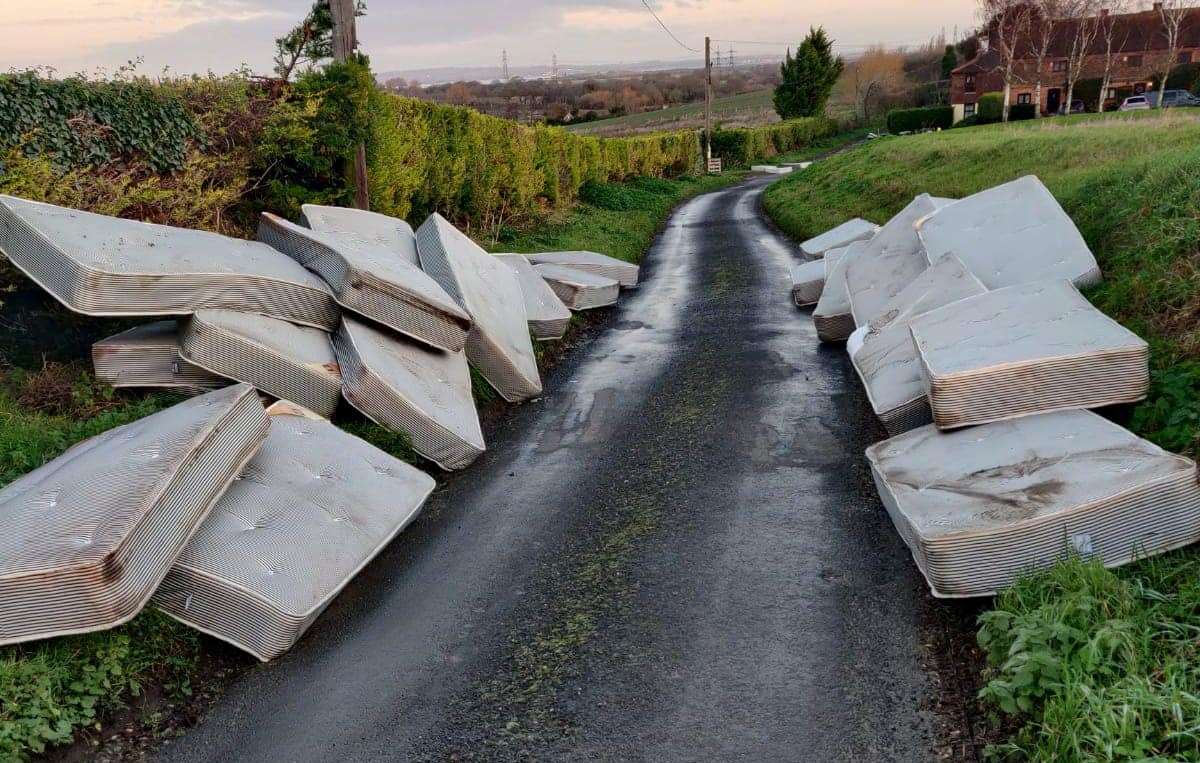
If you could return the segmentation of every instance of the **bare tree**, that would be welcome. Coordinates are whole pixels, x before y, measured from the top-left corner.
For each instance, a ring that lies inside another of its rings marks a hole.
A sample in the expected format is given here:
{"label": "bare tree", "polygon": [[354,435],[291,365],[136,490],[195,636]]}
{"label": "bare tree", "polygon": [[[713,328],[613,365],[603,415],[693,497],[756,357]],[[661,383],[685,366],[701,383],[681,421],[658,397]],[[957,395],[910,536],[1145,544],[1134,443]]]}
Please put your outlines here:
{"label": "bare tree", "polygon": [[1107,95],[1112,83],[1114,71],[1128,41],[1130,33],[1130,24],[1118,22],[1116,17],[1127,12],[1131,9],[1130,0],[1107,0],[1106,9],[1102,10],[1097,24],[1099,40],[1104,47],[1102,85],[1099,98],[1098,111],[1103,112]]}
{"label": "bare tree", "polygon": [[1046,62],[1053,44],[1057,27],[1056,23],[1062,15],[1062,0],[1036,0],[1031,11],[1030,28],[1030,40],[1032,56],[1036,64],[1034,104],[1035,103],[1035,117],[1040,118],[1044,82],[1046,71]]}
{"label": "bare tree", "polygon": [[1189,0],[1164,0],[1157,4],[1162,22],[1162,29],[1167,45],[1167,54],[1162,66],[1157,109],[1163,107],[1168,78],[1178,61],[1180,50],[1180,44],[1191,9]]}
{"label": "bare tree", "polygon": [[1013,85],[1021,79],[1016,64],[1028,46],[1027,38],[1031,16],[1032,6],[1025,0],[978,0],[978,11],[989,37],[989,50],[994,50],[1000,59],[996,69],[1001,72],[1004,81],[1002,121],[1009,121]]}
{"label": "bare tree", "polygon": [[1100,3],[1104,0],[1064,0],[1064,17],[1071,20],[1071,34],[1069,44],[1066,77],[1066,113],[1071,114],[1075,86],[1085,71],[1089,56],[1092,52],[1100,26]]}

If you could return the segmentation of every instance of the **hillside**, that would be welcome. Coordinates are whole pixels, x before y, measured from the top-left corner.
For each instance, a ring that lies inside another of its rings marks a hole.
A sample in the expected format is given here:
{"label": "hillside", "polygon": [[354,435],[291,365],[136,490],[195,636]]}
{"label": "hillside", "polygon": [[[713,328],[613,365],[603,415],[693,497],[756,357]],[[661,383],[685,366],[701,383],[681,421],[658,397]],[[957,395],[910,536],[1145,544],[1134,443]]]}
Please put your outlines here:
{"label": "hillside", "polygon": [[[704,125],[704,103],[700,102],[675,107],[575,125],[567,128],[571,133],[607,137],[617,137],[652,132],[697,129]],[[780,121],[774,110],[771,89],[752,92],[715,99],[713,108],[714,122],[729,127],[756,126]]]}
{"label": "hillside", "polygon": [[[1152,352],[1152,395],[1122,422],[1166,448],[1195,457],[1200,451],[1200,119],[1194,114],[1174,113],[1136,118],[1086,118],[967,129],[875,141],[779,183],[766,194],[766,209],[793,237],[804,238],[857,215],[884,222],[920,192],[958,198],[1030,173],[1040,176],[1079,226],[1105,273],[1105,283],[1087,293],[1094,303],[1151,342]],[[1022,726],[1001,758],[1017,760],[1196,760],[1200,746],[1193,724],[1200,710],[1200,673],[1195,660],[1195,635],[1200,629],[1200,550],[1194,548],[1113,571],[1073,559],[1049,573],[1028,578],[997,599],[994,610],[981,618],[980,642],[992,662],[982,696]]]}

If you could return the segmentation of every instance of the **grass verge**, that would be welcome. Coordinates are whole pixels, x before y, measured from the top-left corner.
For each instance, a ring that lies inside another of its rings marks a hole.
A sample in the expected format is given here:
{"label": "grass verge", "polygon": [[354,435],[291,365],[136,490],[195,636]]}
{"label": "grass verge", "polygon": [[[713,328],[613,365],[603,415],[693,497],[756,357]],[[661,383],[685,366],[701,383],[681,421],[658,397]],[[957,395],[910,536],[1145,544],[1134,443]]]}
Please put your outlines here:
{"label": "grass verge", "polygon": [[[105,632],[0,648],[0,760],[20,760],[77,739],[83,745],[100,744],[105,721],[149,687],[164,698],[167,709],[187,704],[194,680],[210,657],[207,639],[150,609],[125,626]],[[51,364],[36,372],[9,368],[0,373],[0,486],[50,461],[77,442],[161,410],[180,399],[171,395],[115,393],[97,382],[81,365]],[[490,247],[495,251],[595,250],[638,263],[673,207],[686,198],[737,182],[739,174],[674,180],[638,179],[626,184],[589,187],[584,204],[557,214],[536,229],[514,232]],[[359,419],[338,422],[351,431],[404,460],[417,460],[406,440]],[[544,368],[556,360],[552,343],[538,343],[539,359]],[[476,387],[483,403],[494,403],[489,387],[477,380]],[[576,332],[586,321],[576,316]]]}
{"label": "grass verge", "polygon": [[[1087,118],[991,126],[874,141],[778,183],[766,194],[765,207],[783,229],[798,238],[806,238],[856,215],[883,222],[921,192],[957,198],[1026,174],[1038,174],[1072,216],[1105,271],[1105,282],[1088,293],[1093,302],[1152,343],[1152,387],[1149,399],[1134,410],[1130,428],[1169,449],[1197,457],[1200,445],[1200,119],[1182,112],[1129,118]],[[1108,760],[1197,760],[1200,752],[1200,553],[1194,548],[1110,571],[1083,560],[1066,560],[1053,570],[1026,578],[996,600],[995,608],[981,618],[979,638],[991,665],[983,695],[1000,711],[1018,718],[1022,727],[1010,742],[991,751],[1001,759],[1061,761]]]}

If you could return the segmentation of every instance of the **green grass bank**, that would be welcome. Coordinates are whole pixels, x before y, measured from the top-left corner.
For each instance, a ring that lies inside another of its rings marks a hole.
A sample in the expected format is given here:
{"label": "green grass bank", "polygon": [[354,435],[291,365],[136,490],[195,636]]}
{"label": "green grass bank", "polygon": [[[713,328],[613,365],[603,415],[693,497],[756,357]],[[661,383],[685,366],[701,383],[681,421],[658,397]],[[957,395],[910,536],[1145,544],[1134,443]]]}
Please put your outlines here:
{"label": "green grass bank", "polygon": [[[1062,119],[992,126],[873,141],[778,183],[766,193],[766,210],[786,232],[801,240],[857,215],[883,223],[920,192],[958,198],[1027,174],[1038,174],[1075,221],[1105,271],[1105,282],[1087,293],[1096,305],[1147,339],[1152,347],[1152,389],[1149,399],[1133,411],[1131,428],[1172,451],[1200,455],[1200,118],[1183,112],[1123,117]],[[982,695],[1001,713],[1016,718],[1020,727],[1009,743],[992,748],[997,759],[1055,761],[1199,760],[1200,752],[1200,552],[1194,548],[1111,571],[1076,559],[1017,583],[981,618],[979,640],[991,663]]]}

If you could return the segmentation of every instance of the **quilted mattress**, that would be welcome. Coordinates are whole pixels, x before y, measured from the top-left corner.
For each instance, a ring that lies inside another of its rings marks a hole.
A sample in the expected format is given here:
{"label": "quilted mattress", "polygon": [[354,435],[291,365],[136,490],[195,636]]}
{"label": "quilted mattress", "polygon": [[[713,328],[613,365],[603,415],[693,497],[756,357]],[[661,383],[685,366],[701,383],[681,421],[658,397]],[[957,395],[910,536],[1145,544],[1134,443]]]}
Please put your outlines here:
{"label": "quilted mattress", "polygon": [[217,234],[119,219],[0,195],[0,249],[20,269],[72,311],[95,316],[133,316],[188,315],[199,309],[214,308],[254,312],[328,329],[336,327],[340,311],[328,286],[317,276],[265,244],[229,238]]}
{"label": "quilted mattress", "polygon": [[95,343],[91,349],[96,378],[117,388],[136,387],[175,388],[187,391],[205,391],[227,386],[228,380],[205,370],[184,360],[180,353],[178,323],[174,320],[165,320],[137,327]]}
{"label": "quilted mattress", "polygon": [[221,310],[204,310],[196,313],[183,327],[181,334],[181,353],[187,361],[212,373],[252,385],[272,397],[297,403],[328,418],[334,414],[341,398],[341,377],[329,334],[321,330],[297,325],[259,315]]}
{"label": "quilted mattress", "polygon": [[845,270],[851,259],[865,243],[859,242],[842,249],[834,249],[827,252],[824,258],[825,266],[825,281],[821,296],[813,313],[813,319],[820,341],[829,343],[844,342],[853,333],[856,327],[851,311],[846,285]]}
{"label": "quilted mattress", "polygon": [[1200,493],[1195,462],[1167,452],[1091,412],[1074,409],[945,433],[929,425],[871,447],[866,453],[884,505],[936,597],[990,596],[1009,586],[1022,573],[1047,567],[1069,553],[1095,558],[1109,568],[1200,541]]}
{"label": "quilted mattress", "polygon": [[215,507],[180,556],[154,596],[153,603],[172,617],[267,661],[288,652],[349,582],[415,518],[436,484],[432,478],[333,425],[290,404],[280,403],[270,409],[270,433],[261,449]]}
{"label": "quilted mattress", "polygon": [[470,315],[474,322],[466,344],[467,358],[506,401],[518,402],[539,396],[543,390],[528,327],[520,281],[511,268],[490,255],[438,214],[433,214],[417,232],[418,250],[422,266]]}
{"label": "quilted mattress", "polygon": [[845,248],[853,243],[870,239],[880,230],[875,224],[860,218],[855,218],[806,241],[801,244],[801,249],[808,258],[821,258],[830,250]]}
{"label": "quilted mattress", "polygon": [[1069,408],[1090,408],[1142,400],[1149,390],[1148,344],[1093,306],[1067,281],[1051,281],[1004,288],[951,304],[915,318],[910,326],[936,424],[943,430]]}
{"label": "quilted mattress", "polygon": [[1068,279],[1081,288],[1099,283],[1102,277],[1097,262],[1072,220],[1037,177],[1028,176],[971,196],[941,209],[917,223],[918,234],[931,264],[949,253],[954,253],[991,289],[1053,279]]}
{"label": "quilted mattress", "polygon": [[883,314],[862,331],[861,347],[852,353],[852,362],[863,383],[874,412],[892,436],[932,422],[932,414],[910,328],[911,321],[918,316],[953,302],[986,293],[986,289],[958,258],[950,254],[920,275],[882,308]]}
{"label": "quilted mattress", "polygon": [[864,247],[853,261],[847,264],[846,275],[847,293],[856,325],[863,326],[868,324],[882,313],[885,305],[927,268],[929,263],[915,228],[916,222],[954,202],[921,194],[880,229],[879,233]]}
{"label": "quilted mattress", "polygon": [[409,264],[419,267],[419,260],[417,252],[415,234],[410,225],[404,220],[365,210],[308,204],[302,205],[302,223],[313,230],[323,233],[351,235],[382,246]]}
{"label": "quilted mattress", "polygon": [[128,621],[140,611],[218,499],[258,449],[267,435],[269,423],[255,390],[247,385],[237,385],[203,395],[76,445],[60,457],[0,490],[0,644],[107,629]]}
{"label": "quilted mattress", "polygon": [[463,349],[471,323],[470,316],[436,281],[416,266],[405,261],[388,248],[355,234],[320,233],[264,212],[260,221],[259,238],[321,276],[333,290],[339,304],[346,308],[414,339],[451,352]]}
{"label": "quilted mattress", "polygon": [[524,299],[529,328],[535,339],[543,341],[561,339],[567,331],[571,318],[571,312],[557,295],[553,288],[539,275],[530,261],[522,254],[496,254],[495,256],[514,270],[520,282]]}
{"label": "quilted mattress", "polygon": [[485,445],[472,393],[470,370],[464,353],[446,353],[385,333],[347,316],[334,338],[334,345],[343,376],[343,393],[348,402],[369,418],[385,428],[408,435],[416,452],[446,470],[464,469],[484,452]]}
{"label": "quilted mattress", "polygon": [[567,251],[533,254],[527,255],[534,264],[547,264],[567,267],[617,281],[622,288],[632,288],[638,286],[640,269],[637,265],[599,253],[587,251]]}
{"label": "quilted mattress", "polygon": [[564,304],[572,310],[579,311],[607,307],[616,304],[619,298],[620,286],[616,280],[570,267],[548,264],[539,264],[534,266],[537,272],[548,284]]}
{"label": "quilted mattress", "polygon": [[790,269],[792,299],[797,307],[805,307],[815,305],[819,302],[825,283],[826,264],[823,258],[802,263],[793,264]]}

